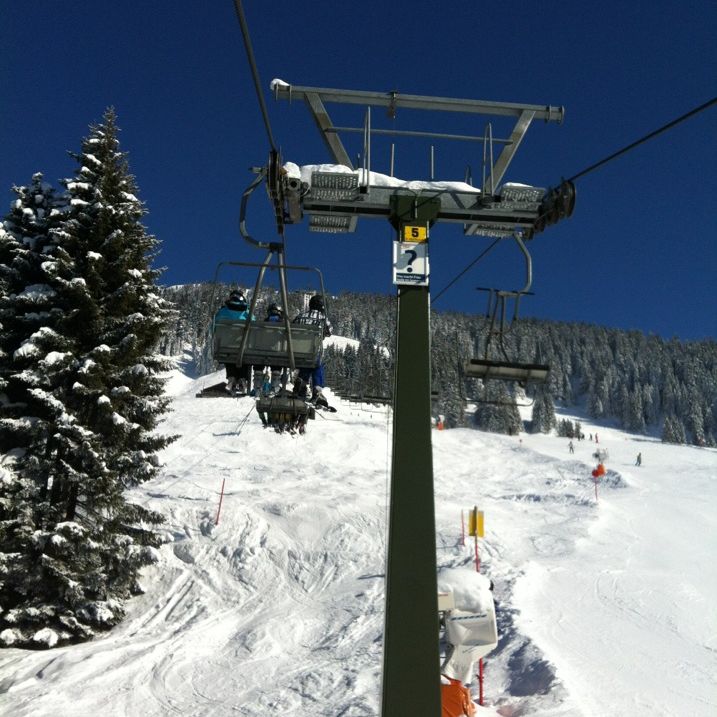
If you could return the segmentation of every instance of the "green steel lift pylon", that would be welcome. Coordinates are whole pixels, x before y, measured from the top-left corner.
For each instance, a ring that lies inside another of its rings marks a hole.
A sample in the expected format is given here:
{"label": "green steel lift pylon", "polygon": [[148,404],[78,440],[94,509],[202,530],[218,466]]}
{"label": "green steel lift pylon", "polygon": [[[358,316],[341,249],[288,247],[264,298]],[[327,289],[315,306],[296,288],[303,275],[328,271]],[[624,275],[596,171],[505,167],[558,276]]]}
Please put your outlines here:
{"label": "green steel lift pylon", "polygon": [[[439,717],[441,708],[439,664],[435,521],[431,427],[430,300],[428,286],[399,286],[398,305],[393,440],[387,562],[382,701],[382,715],[400,717],[422,715]],[[392,204],[392,222],[401,241],[406,224],[428,228],[438,213],[441,203],[434,199],[421,202],[410,196],[397,196]]]}
{"label": "green steel lift pylon", "polygon": [[[520,184],[496,189],[533,119],[562,122],[563,109],[542,105],[528,105],[407,95],[292,86],[276,80],[271,86],[277,99],[304,101],[337,165],[345,165],[339,173],[312,171],[311,182],[284,175],[281,186],[267,186],[284,223],[294,223],[309,215],[311,231],[354,232],[359,218],[388,218],[397,231],[397,242],[414,241],[403,230],[413,228],[427,242],[428,227],[436,221],[461,223],[467,236],[513,237],[517,232],[529,237],[572,213],[575,197],[573,184],[565,182],[552,191]],[[382,697],[382,717],[441,717],[439,634],[431,421],[430,306],[426,245],[426,281],[412,285],[399,282],[395,380],[393,446],[388,539]],[[446,189],[415,192],[371,183],[370,142],[372,133],[415,135],[486,142],[495,143],[504,145],[480,190]],[[363,128],[334,126],[324,105],[328,102],[385,107],[391,117],[400,108],[517,117],[510,137],[499,139],[419,132],[371,129],[369,111]],[[365,172],[351,172],[352,164],[339,136],[341,132],[364,132]],[[256,181],[245,193],[245,199],[257,185]]]}

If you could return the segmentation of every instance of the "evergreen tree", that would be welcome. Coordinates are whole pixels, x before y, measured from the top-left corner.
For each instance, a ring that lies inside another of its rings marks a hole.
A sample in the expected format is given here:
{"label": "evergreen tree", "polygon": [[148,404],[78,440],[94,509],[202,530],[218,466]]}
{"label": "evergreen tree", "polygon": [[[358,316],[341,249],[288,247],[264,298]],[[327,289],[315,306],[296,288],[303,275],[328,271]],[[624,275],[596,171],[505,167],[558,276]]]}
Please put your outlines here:
{"label": "evergreen tree", "polygon": [[666,443],[682,444],[686,443],[686,434],[684,426],[680,419],[673,415],[669,415],[665,417],[662,435],[662,441]]}
{"label": "evergreen tree", "polygon": [[[4,222],[6,232],[0,245],[0,265],[6,289],[0,298],[2,360],[0,366],[4,394],[0,403],[0,449],[12,456],[0,494],[0,627],[9,627],[0,634],[2,642],[25,644],[49,624],[73,618],[58,609],[59,592],[66,592],[70,584],[54,585],[58,570],[55,557],[65,538],[55,528],[74,517],[67,504],[77,496],[76,487],[84,474],[101,473],[105,466],[89,446],[91,433],[66,411],[63,400],[72,379],[79,369],[77,344],[65,331],[88,307],[84,284],[76,278],[76,265],[59,244],[59,216],[54,193],[37,173],[30,188],[13,188],[18,196]],[[48,642],[58,641],[54,631]]]}
{"label": "evergreen tree", "polygon": [[111,108],[104,115],[104,124],[91,128],[91,135],[83,141],[81,154],[74,155],[79,165],[74,178],[66,181],[71,210],[63,223],[66,239],[78,251],[81,271],[98,309],[98,332],[83,338],[94,362],[80,402],[85,406],[88,398],[99,406],[91,411],[125,483],[132,486],[156,474],[156,466],[145,458],[166,445],[168,439],[152,434],[159,416],[167,411],[168,399],[163,396],[163,380],[158,376],[172,365],[156,351],[162,331],[176,316],[170,305],[159,296],[155,284],[161,272],[150,267],[158,248],[158,241],[148,233],[140,221],[147,211],[136,196],[137,190],[134,179],[129,172],[125,154],[119,151],[115,113]]}
{"label": "evergreen tree", "polygon": [[550,433],[557,425],[557,421],[552,396],[547,388],[541,386],[536,392],[532,409],[532,433]]}
{"label": "evergreen tree", "polygon": [[558,436],[572,438],[576,437],[576,433],[575,426],[571,420],[567,419],[561,419],[557,425],[557,430]]}
{"label": "evergreen tree", "polygon": [[[514,357],[552,366],[550,383],[551,399],[583,404],[592,418],[618,419],[626,429],[640,432],[660,426],[666,415],[678,416],[689,433],[690,440],[710,446],[717,443],[717,345],[714,341],[684,342],[594,326],[522,319],[514,323],[506,339],[506,351]],[[432,340],[432,388],[439,393],[433,412],[446,415],[446,426],[462,425],[464,406],[480,399],[484,392],[481,381],[464,377],[464,364],[467,357],[481,355],[480,345],[489,329],[485,317],[433,311],[431,318]],[[386,349],[387,376],[392,374],[392,356],[395,334],[395,297],[345,293],[331,298],[330,310],[336,334]],[[199,367],[200,373],[215,370],[205,332],[212,315],[208,312],[203,320],[187,319],[183,327],[177,327],[164,344],[193,345],[205,359]],[[327,386],[334,387],[334,375],[346,386],[354,384],[353,394],[359,392],[361,377],[356,367],[356,351],[337,351],[332,358],[331,375],[327,363]],[[168,295],[182,297],[183,315],[193,318],[207,286],[196,285],[168,290]],[[539,391],[528,385],[527,394],[537,396]],[[299,298],[293,293],[289,299],[298,305]]]}
{"label": "evergreen tree", "polygon": [[474,416],[474,422],[477,427],[483,430],[511,435],[517,435],[523,426],[517,407],[504,382],[495,380],[487,381],[482,396],[479,400]]}
{"label": "evergreen tree", "polygon": [[115,113],[108,109],[103,124],[91,127],[90,136],[83,141],[74,178],[66,181],[66,204],[61,212],[54,211],[51,191],[21,192],[5,222],[6,233],[0,241],[2,280],[7,289],[0,301],[0,374],[4,393],[0,402],[0,450],[12,456],[0,492],[0,643],[40,648],[85,639],[121,620],[124,600],[138,589],[138,569],[152,561],[158,539],[151,527],[162,519],[157,514],[127,501],[126,488],[154,477],[158,470],[157,452],[172,439],[154,433],[159,417],[169,409],[160,374],[170,366],[154,349],[172,315],[169,304],[159,296],[154,285],[159,273],[149,267],[159,244],[140,224],[145,211],[118,143]]}

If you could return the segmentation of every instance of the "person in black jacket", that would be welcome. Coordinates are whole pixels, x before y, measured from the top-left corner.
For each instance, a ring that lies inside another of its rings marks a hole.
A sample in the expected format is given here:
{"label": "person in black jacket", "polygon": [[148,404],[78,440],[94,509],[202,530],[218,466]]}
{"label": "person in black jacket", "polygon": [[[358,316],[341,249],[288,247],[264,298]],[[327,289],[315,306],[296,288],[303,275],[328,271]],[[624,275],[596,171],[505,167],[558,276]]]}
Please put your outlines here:
{"label": "person in black jacket", "polygon": [[[299,313],[294,319],[292,323],[307,325],[324,325],[324,338],[332,335],[332,327],[326,316],[323,297],[317,294],[311,297],[308,309]],[[308,368],[299,369],[299,376],[306,385],[311,379],[312,385],[312,402],[326,404],[326,400],[323,396],[322,391],[324,383],[323,365],[318,360],[316,367],[312,369]],[[306,390],[303,397],[307,397]]]}

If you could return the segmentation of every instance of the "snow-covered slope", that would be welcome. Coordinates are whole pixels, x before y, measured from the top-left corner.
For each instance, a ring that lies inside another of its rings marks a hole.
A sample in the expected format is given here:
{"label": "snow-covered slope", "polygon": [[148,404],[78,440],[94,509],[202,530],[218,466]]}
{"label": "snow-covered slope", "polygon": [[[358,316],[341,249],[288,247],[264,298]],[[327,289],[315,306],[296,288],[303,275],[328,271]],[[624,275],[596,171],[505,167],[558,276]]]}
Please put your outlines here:
{"label": "snow-covered slope", "polygon": [[[184,435],[164,452],[166,467],[162,477],[139,490],[136,499],[166,514],[169,543],[161,550],[161,561],[143,576],[146,594],[131,603],[126,621],[105,638],[88,644],[37,652],[7,649],[0,652],[0,713],[36,717],[207,715],[361,717],[379,715],[386,508],[390,468],[391,418],[387,409],[360,407],[333,399],[339,413],[319,415],[302,438],[263,430],[250,399],[194,398],[196,390],[218,378],[209,376],[197,382],[175,378],[176,401],[163,430]],[[575,442],[575,455],[568,454],[567,440],[545,436],[497,436],[466,429],[433,432],[439,568],[473,570],[472,538],[461,544],[461,511],[476,505],[486,513],[486,538],[479,544],[483,572],[494,580],[502,641],[497,652],[486,659],[486,715],[710,715],[717,709],[717,683],[714,552],[717,451],[667,445],[582,421],[586,434],[596,431],[611,456],[596,501],[592,477],[594,441]],[[633,466],[638,450],[643,454],[643,466]]]}

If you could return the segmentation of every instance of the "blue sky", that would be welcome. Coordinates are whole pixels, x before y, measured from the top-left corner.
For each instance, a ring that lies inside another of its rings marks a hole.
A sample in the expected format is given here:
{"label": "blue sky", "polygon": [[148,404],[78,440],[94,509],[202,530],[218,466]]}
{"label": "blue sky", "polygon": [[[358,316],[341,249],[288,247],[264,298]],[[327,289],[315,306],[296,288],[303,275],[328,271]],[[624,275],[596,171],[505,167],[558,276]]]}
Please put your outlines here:
{"label": "blue sky", "polygon": [[[304,106],[273,101],[267,85],[275,77],[300,85],[565,106],[564,124],[534,122],[504,179],[542,186],[553,185],[717,95],[717,5],[713,1],[591,2],[436,3],[426,2],[246,2],[245,7],[274,133],[286,161],[307,164],[331,161]],[[197,3],[189,0],[117,3],[80,1],[70,2],[6,3],[3,9],[4,42],[0,55],[0,127],[2,212],[9,208],[12,184],[26,184],[37,170],[52,182],[72,174],[74,162],[67,156],[110,104],[118,113],[122,144],[149,211],[145,224],[161,241],[165,284],[210,280],[220,261],[260,261],[265,254],[241,240],[237,226],[241,194],[253,177],[247,168],[265,163],[269,149],[232,1]],[[573,217],[532,240],[535,296],[523,299],[522,314],[561,321],[578,321],[689,339],[717,337],[715,209],[717,205],[717,105],[577,181],[578,199]],[[329,235],[308,233],[307,223],[287,228],[287,261],[322,268],[328,290],[391,292],[391,229],[379,220],[363,220],[356,235]],[[520,288],[523,282],[523,262],[516,247],[505,241],[436,301],[435,308],[480,313],[486,300],[474,287]],[[490,244],[490,239],[463,236],[459,228],[440,224],[431,233],[431,289],[435,295]],[[461,180],[468,163],[479,177],[482,151],[477,145],[436,144],[436,179]],[[403,111],[396,117],[395,128],[482,134],[487,118],[468,120]],[[397,147],[396,175],[404,179],[428,179],[429,147],[414,143]],[[252,233],[270,240],[275,234],[264,190],[255,193],[249,219]],[[388,173],[388,147],[375,143],[371,168]],[[329,108],[337,123],[360,125],[363,109],[343,114],[335,104]],[[390,120],[374,113],[374,126],[392,126]]]}

